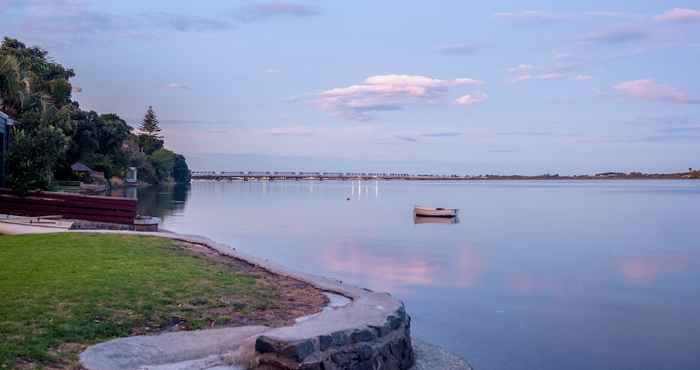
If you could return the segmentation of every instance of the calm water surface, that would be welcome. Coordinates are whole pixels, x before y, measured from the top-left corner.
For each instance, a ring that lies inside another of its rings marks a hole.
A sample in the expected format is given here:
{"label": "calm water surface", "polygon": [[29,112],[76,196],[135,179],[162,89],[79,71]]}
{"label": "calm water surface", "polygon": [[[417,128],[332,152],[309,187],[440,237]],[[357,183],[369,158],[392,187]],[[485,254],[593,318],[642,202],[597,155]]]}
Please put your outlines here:
{"label": "calm water surface", "polygon": [[[509,369],[700,369],[700,182],[680,181],[538,182],[194,182],[189,189],[145,189],[139,193],[142,212],[163,217],[163,227],[183,233],[201,234],[230,244],[244,252],[273,260],[298,270],[330,276],[376,290],[388,291],[403,300],[414,319],[414,336],[439,344],[468,359],[478,369],[492,370]],[[454,225],[413,223],[412,205],[421,204],[460,208],[460,223]]]}

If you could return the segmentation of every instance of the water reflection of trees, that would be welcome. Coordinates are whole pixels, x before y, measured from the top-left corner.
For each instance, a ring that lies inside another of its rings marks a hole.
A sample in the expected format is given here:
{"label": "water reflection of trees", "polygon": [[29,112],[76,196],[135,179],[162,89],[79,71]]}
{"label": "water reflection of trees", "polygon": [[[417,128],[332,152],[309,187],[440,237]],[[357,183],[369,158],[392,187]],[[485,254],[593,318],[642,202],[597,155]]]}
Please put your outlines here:
{"label": "water reflection of trees", "polygon": [[164,219],[184,209],[186,203],[189,195],[190,186],[185,184],[177,184],[179,185],[161,186],[151,186],[138,189],[138,214],[158,217]]}

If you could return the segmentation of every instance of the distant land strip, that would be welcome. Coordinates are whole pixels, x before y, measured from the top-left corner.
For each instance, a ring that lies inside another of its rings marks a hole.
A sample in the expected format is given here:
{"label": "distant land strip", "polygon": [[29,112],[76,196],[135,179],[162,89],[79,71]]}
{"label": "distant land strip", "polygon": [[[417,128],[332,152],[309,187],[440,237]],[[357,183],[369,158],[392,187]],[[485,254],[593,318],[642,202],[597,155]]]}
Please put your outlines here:
{"label": "distant land strip", "polygon": [[532,176],[518,175],[460,175],[456,174],[446,175],[424,174],[389,173],[341,172],[303,172],[281,171],[192,171],[192,180],[238,180],[242,181],[271,180],[405,180],[505,180],[619,180],[626,179],[643,180],[666,179],[700,179],[700,170],[696,171],[691,169],[690,171],[676,173],[606,172],[594,174],[574,175],[545,174]]}

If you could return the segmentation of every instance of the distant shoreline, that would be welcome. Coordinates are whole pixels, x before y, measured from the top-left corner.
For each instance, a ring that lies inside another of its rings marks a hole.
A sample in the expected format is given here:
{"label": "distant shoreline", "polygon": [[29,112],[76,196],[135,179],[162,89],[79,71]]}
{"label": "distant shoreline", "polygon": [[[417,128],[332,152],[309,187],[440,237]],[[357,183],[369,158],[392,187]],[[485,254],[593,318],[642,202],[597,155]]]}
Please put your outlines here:
{"label": "distant shoreline", "polygon": [[553,180],[557,181],[566,180],[677,180],[700,179],[700,171],[678,173],[657,173],[651,174],[636,172],[627,173],[609,172],[592,175],[569,175],[561,176],[557,174],[549,174],[533,176],[515,175],[487,175],[471,176],[449,175],[422,175],[400,174],[381,174],[314,172],[246,172],[192,172],[192,180],[237,181],[322,181],[333,180],[350,181],[354,180],[427,181],[478,181],[509,180],[513,181],[532,180]]}

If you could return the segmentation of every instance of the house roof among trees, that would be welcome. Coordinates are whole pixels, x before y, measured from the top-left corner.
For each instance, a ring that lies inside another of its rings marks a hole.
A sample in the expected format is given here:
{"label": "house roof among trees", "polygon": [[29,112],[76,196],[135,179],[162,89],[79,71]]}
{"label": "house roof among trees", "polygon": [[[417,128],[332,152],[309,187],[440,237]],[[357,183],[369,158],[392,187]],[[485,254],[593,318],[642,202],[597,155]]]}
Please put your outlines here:
{"label": "house roof among trees", "polygon": [[71,170],[75,172],[84,172],[92,173],[96,172],[84,164],[80,162],[77,162],[71,165]]}

